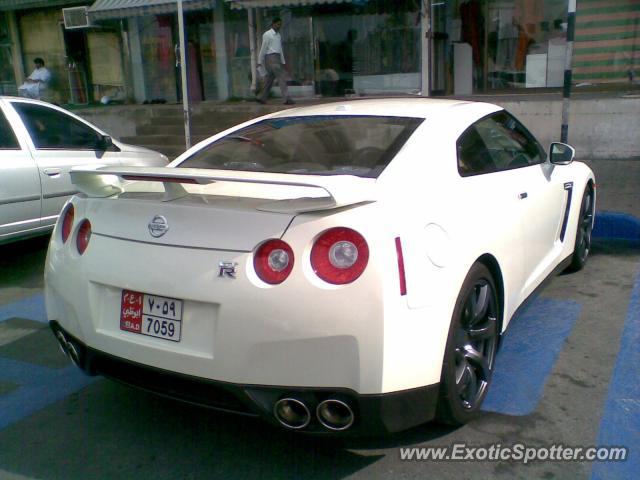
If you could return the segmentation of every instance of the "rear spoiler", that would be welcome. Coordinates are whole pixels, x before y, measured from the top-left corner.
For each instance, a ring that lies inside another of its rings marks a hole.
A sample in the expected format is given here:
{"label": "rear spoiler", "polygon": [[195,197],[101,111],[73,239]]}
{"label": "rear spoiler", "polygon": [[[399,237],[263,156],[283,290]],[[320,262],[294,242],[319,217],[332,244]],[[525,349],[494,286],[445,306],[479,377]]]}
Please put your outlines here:
{"label": "rear spoiler", "polygon": [[375,188],[375,180],[349,175],[322,176],[310,175],[298,175],[262,172],[246,172],[189,168],[155,167],[115,167],[75,167],[70,171],[71,179],[79,191],[90,197],[104,198],[124,193],[124,181],[137,181],[162,182],[165,192],[163,201],[171,201],[189,195],[182,184],[207,185],[218,182],[230,182],[315,188],[323,190],[328,195],[320,197],[308,197],[269,201],[257,208],[259,210],[282,213],[297,213],[336,208],[356,204],[376,201]]}

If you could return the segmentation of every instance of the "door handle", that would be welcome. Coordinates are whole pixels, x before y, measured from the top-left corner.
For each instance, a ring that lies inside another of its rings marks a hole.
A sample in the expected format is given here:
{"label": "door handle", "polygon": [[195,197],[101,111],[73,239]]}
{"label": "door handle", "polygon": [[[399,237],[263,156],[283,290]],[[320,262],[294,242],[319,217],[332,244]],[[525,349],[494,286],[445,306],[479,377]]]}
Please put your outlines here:
{"label": "door handle", "polygon": [[526,199],[528,197],[528,193],[527,192],[523,192],[518,195],[519,199]]}
{"label": "door handle", "polygon": [[62,170],[61,168],[46,168],[43,170],[46,175],[54,177],[53,176],[61,175],[60,174]]}

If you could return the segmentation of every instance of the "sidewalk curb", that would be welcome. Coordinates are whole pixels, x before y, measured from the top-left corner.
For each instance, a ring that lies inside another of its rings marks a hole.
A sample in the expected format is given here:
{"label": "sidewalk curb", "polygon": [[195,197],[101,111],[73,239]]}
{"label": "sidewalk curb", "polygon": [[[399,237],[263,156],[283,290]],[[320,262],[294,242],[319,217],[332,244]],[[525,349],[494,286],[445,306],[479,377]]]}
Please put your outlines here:
{"label": "sidewalk curb", "polygon": [[594,238],[613,239],[640,241],[640,219],[630,214],[618,212],[601,211],[596,213],[594,227],[592,234]]}

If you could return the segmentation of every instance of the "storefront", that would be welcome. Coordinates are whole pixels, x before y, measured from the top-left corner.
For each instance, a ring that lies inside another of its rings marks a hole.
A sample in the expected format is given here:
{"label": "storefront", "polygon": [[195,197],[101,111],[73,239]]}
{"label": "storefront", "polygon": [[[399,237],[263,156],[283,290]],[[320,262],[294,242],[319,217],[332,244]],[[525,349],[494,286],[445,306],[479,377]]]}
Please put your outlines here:
{"label": "storefront", "polygon": [[[291,91],[296,96],[314,95],[333,96],[338,95],[407,92],[416,93],[422,91],[421,68],[421,3],[415,0],[377,1],[355,0],[232,0],[228,2],[232,9],[246,9],[248,17],[253,15],[258,51],[262,33],[270,28],[271,20],[276,16],[283,20],[282,34],[284,52],[290,76]],[[250,45],[249,33],[245,33],[241,43]]]}
{"label": "storefront", "polygon": [[47,90],[48,94],[46,99],[60,103],[66,103],[69,99],[68,68],[64,37],[64,28],[61,22],[62,16],[60,8],[36,9],[16,12],[22,55],[22,63],[24,67],[25,75],[29,75],[34,68],[33,60],[38,57],[44,59],[46,68],[51,72],[51,81]]}
{"label": "storefront", "polygon": [[[140,103],[175,103],[181,99],[181,84],[177,8],[177,1],[153,0],[145,2],[134,0],[96,0],[89,9],[90,20],[99,25],[116,21],[121,23],[128,50],[126,58],[133,98]],[[219,82],[226,75],[219,75],[216,39],[214,24],[219,23],[215,9],[215,0],[183,0],[185,25],[187,77],[189,100],[194,102],[228,97],[224,83]]]}
{"label": "storefront", "polygon": [[[255,64],[262,34],[269,29],[272,18],[279,17],[283,20],[282,35],[291,91],[294,96],[336,96],[407,93],[439,96],[522,92],[559,91],[563,84],[567,50],[567,0],[224,0],[215,5],[205,0],[183,0],[185,8],[189,94],[191,101],[251,97],[256,79]],[[637,80],[640,61],[640,0],[612,0],[606,5],[600,0],[579,0],[573,56],[574,83],[598,87],[607,84],[624,87]],[[97,0],[91,8],[93,18],[129,18],[127,25],[136,101],[175,101],[180,98],[179,65],[176,61],[177,27],[174,0],[151,0],[144,9],[114,9],[110,6],[137,3],[130,0]]]}
{"label": "storefront", "polygon": [[462,95],[475,93],[527,88],[560,87],[563,83],[566,50],[567,0],[448,0],[432,3],[433,53],[432,89],[433,93]]}
{"label": "storefront", "polygon": [[[283,19],[282,35],[291,92],[296,97],[362,95],[408,93],[439,96],[526,92],[559,91],[564,81],[568,0],[217,0],[182,0],[184,9],[188,95],[191,102],[252,97],[256,79],[255,64],[262,36],[275,16]],[[50,100],[63,104],[83,104],[106,100],[142,103],[175,103],[181,99],[177,6],[176,0],[0,0],[0,93],[15,94],[24,77],[32,71],[34,57],[42,57],[53,75]],[[573,84],[596,88],[627,88],[638,83],[640,59],[640,0],[578,0],[573,58]],[[71,7],[86,8],[88,23],[83,27],[66,27],[63,17],[63,9]]]}
{"label": "storefront", "polygon": [[19,84],[34,70],[34,58],[42,58],[52,77],[42,99],[62,104],[87,104],[100,98],[101,84],[107,77],[109,86],[123,87],[124,79],[121,66],[122,58],[117,26],[105,26],[90,28],[76,28],[65,22],[65,9],[85,9],[87,5],[77,1],[40,0],[8,1],[0,2],[0,61],[3,66],[0,75],[0,93],[17,95]]}
{"label": "storefront", "polygon": [[[494,93],[533,89],[556,88],[563,86],[567,46],[567,22],[568,0],[441,0],[431,2],[432,32],[432,93],[446,95],[464,95],[478,93]],[[578,85],[629,84],[629,78],[640,64],[639,32],[640,16],[640,0],[611,0],[607,2],[596,0],[579,0],[577,7],[575,41],[573,53],[573,79]]]}

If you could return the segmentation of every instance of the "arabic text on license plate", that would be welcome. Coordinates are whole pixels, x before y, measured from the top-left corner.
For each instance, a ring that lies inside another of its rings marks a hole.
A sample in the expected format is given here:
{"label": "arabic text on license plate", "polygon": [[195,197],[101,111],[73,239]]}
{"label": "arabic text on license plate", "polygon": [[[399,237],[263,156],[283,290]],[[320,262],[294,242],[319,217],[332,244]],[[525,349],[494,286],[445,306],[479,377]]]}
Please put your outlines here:
{"label": "arabic text on license plate", "polygon": [[179,342],[181,337],[182,304],[182,300],[141,293],[127,290],[122,290],[120,329],[131,332]]}

